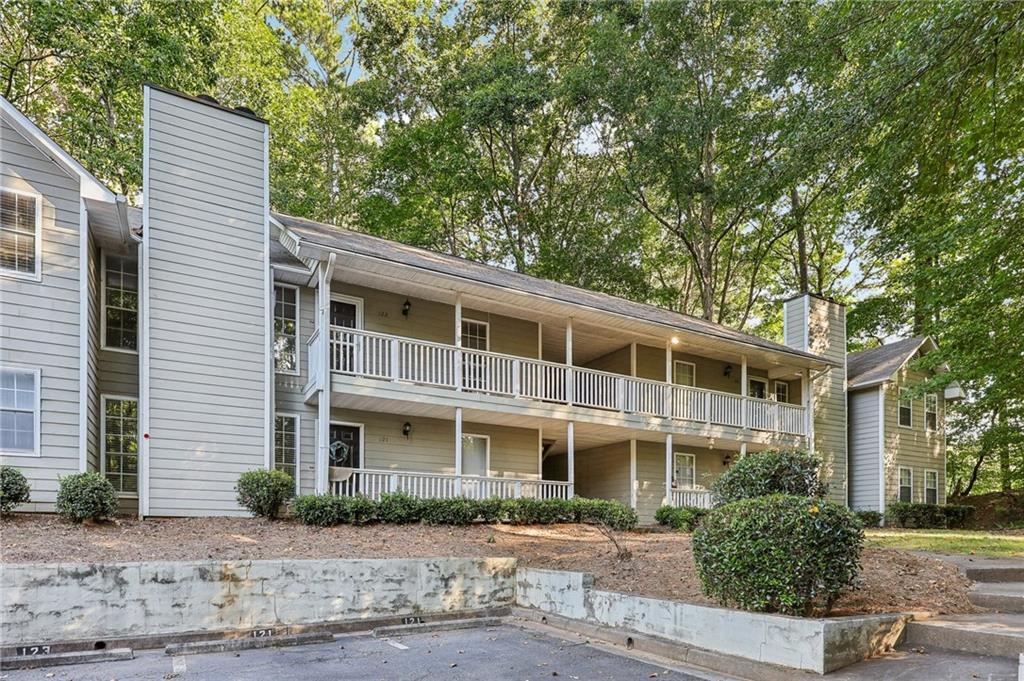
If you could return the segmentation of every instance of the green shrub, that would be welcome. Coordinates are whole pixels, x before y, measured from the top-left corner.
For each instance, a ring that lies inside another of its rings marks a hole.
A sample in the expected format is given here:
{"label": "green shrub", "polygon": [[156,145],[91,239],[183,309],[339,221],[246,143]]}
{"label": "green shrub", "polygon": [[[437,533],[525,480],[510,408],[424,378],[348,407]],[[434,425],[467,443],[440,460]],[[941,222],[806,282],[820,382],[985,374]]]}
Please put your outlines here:
{"label": "green shrub", "polygon": [[806,497],[824,497],[828,489],[820,476],[821,460],[802,451],[792,450],[770,450],[750,454],[739,459],[713,484],[712,491],[716,506],[745,499],[776,494],[785,494]]}
{"label": "green shrub", "polygon": [[477,502],[477,508],[479,517],[485,522],[490,524],[501,522],[506,518],[506,504],[505,500],[498,497],[493,497]]}
{"label": "green shrub", "polygon": [[428,499],[423,501],[422,512],[422,518],[425,523],[436,525],[467,525],[474,521],[479,515],[478,503],[465,498],[451,498],[449,499]]}
{"label": "green shrub", "polygon": [[295,481],[291,476],[279,470],[267,470],[260,469],[243,472],[236,485],[237,501],[253,515],[272,519],[276,518],[282,506],[294,496]]}
{"label": "green shrub", "polygon": [[338,523],[345,524],[362,525],[378,519],[378,502],[361,495],[337,497],[336,507],[338,516]]}
{"label": "green shrub", "polygon": [[298,496],[293,505],[293,513],[302,524],[324,527],[331,526],[339,523],[339,497],[328,495],[311,495]]}
{"label": "green shrub", "polygon": [[870,510],[855,511],[855,515],[861,523],[864,528],[876,528],[881,525],[882,517],[881,512]]}
{"label": "green shrub", "polygon": [[0,466],[0,515],[7,515],[17,506],[30,501],[30,486],[24,474],[18,469],[8,466]]}
{"label": "green shrub", "polygon": [[975,511],[975,507],[970,505],[947,505],[942,507],[946,520],[947,527],[954,528],[964,528],[973,517]]}
{"label": "green shrub", "polygon": [[896,502],[887,507],[885,514],[886,524],[894,527],[910,529],[923,529],[942,528],[946,527],[946,516],[941,506],[931,504]]}
{"label": "green shrub", "polygon": [[578,497],[574,497],[567,503],[570,514],[569,519],[563,522],[571,522],[593,524],[602,524],[617,530],[628,530],[634,528],[638,522],[637,514],[632,508],[616,500],[594,499]]}
{"label": "green shrub", "polygon": [[98,472],[86,472],[59,477],[59,487],[55,505],[57,513],[66,519],[78,522],[88,519],[98,520],[113,516],[117,513],[118,506],[116,493],[110,482]]}
{"label": "green shrub", "polygon": [[663,506],[658,509],[654,517],[658,523],[672,528],[686,532],[693,532],[704,516],[708,513],[707,509],[696,507],[683,507]]}
{"label": "green shrub", "polygon": [[548,499],[520,498],[507,500],[505,506],[505,512],[509,522],[516,524],[550,524],[564,522],[573,522],[574,516],[572,508],[569,501],[555,498]]}
{"label": "green shrub", "polygon": [[377,516],[380,521],[385,523],[402,524],[415,523],[421,521],[422,511],[422,501],[404,492],[386,493],[381,495],[377,510]]}
{"label": "green shrub", "polygon": [[713,509],[698,526],[693,536],[693,553],[704,593],[724,605],[734,605],[746,610],[809,615],[816,606],[829,610],[844,589],[851,584],[858,573],[864,532],[853,513],[838,504],[804,497],[773,495],[743,500]]}

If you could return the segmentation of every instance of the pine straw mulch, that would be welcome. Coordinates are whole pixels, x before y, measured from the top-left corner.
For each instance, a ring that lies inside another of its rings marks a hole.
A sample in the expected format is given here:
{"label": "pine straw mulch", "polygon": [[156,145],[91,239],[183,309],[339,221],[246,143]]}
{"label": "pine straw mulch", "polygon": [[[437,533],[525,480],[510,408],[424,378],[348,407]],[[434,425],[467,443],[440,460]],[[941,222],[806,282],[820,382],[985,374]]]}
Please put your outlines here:
{"label": "pine straw mulch", "polygon": [[[599,588],[696,603],[708,603],[700,591],[688,535],[661,531],[616,532],[618,542],[632,553],[632,559],[618,560],[613,544],[594,527],[570,525],[540,526],[475,525],[470,527],[388,526],[313,528],[288,520],[271,521],[243,518],[124,519],[92,526],[71,524],[51,515],[19,514],[0,522],[0,558],[5,563],[42,562],[119,562],[143,560],[369,558],[459,556],[516,557],[521,563],[535,567],[584,571],[594,574]],[[977,612],[966,597],[970,583],[954,566],[938,560],[892,549],[865,547],[862,558],[863,569],[854,589],[840,599],[833,614],[929,611],[936,613]]]}

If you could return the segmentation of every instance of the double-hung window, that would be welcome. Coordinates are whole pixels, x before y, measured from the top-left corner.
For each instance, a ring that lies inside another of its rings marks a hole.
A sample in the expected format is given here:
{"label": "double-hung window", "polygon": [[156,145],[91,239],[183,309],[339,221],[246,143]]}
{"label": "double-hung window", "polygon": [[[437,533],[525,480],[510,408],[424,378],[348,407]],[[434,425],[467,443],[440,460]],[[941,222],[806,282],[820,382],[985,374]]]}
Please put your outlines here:
{"label": "double-hung window", "polygon": [[925,394],[925,427],[927,431],[933,431],[937,430],[938,424],[938,396],[934,393]]}
{"label": "double-hung window", "polygon": [[102,437],[103,441],[103,473],[119,494],[127,496],[138,495],[138,405],[136,399],[103,396],[104,417]]}
{"label": "double-hung window", "polygon": [[692,454],[674,452],[673,482],[673,486],[677,488],[687,489],[694,488],[696,483],[695,472],[695,456]]}
{"label": "double-hung window", "polygon": [[900,388],[898,402],[898,422],[900,427],[912,427],[912,406],[913,402],[910,389]]}
{"label": "double-hung window", "polygon": [[276,414],[275,419],[274,468],[288,474],[297,482],[297,477],[299,457],[299,417],[291,414]]}
{"label": "double-hung window", "polygon": [[913,473],[912,469],[905,467],[900,467],[898,472],[899,476],[899,482],[898,497],[899,501],[909,503],[913,501]]}
{"label": "double-hung window", "polygon": [[298,288],[277,284],[274,288],[274,352],[275,370],[280,373],[299,374],[298,344]]}
{"label": "double-hung window", "polygon": [[103,347],[107,349],[122,350],[132,352],[137,351],[138,339],[138,269],[137,260],[134,256],[105,254],[103,272],[103,302],[104,306],[103,329]]}
{"label": "double-hung window", "polygon": [[924,495],[924,502],[928,504],[938,504],[938,471],[934,470],[925,470]]}
{"label": "double-hung window", "polygon": [[41,195],[2,188],[0,192],[0,273],[36,280],[40,279],[41,249]]}
{"label": "double-hung window", "polygon": [[774,394],[776,402],[789,403],[789,385],[787,382],[775,380],[774,385]]}
{"label": "double-hung window", "polygon": [[5,454],[38,456],[40,452],[40,387],[41,371],[37,369],[24,369],[5,367],[0,369],[0,451]]}
{"label": "double-hung window", "polygon": [[673,360],[673,384],[694,387],[695,387],[695,380],[696,368],[694,363],[680,360]]}

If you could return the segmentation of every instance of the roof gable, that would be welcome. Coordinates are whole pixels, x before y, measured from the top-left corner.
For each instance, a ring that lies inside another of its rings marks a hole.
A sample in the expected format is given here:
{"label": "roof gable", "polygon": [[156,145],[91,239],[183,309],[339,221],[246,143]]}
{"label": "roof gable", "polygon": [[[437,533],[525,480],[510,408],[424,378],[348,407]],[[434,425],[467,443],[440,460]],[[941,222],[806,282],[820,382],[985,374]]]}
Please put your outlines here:
{"label": "roof gable", "polygon": [[847,373],[848,389],[855,389],[869,387],[891,380],[896,372],[901,368],[923,347],[933,350],[937,347],[931,337],[919,336],[900,340],[893,343],[847,355]]}

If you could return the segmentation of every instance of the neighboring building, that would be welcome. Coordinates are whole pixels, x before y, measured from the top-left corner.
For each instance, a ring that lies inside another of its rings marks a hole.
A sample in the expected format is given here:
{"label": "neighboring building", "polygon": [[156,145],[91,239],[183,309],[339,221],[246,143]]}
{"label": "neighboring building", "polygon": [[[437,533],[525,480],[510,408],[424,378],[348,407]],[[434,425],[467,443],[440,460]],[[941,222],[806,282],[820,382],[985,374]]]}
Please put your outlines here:
{"label": "neighboring building", "polygon": [[912,368],[912,361],[936,349],[935,341],[926,337],[914,337],[849,355],[847,359],[847,387],[849,395],[849,505],[854,509],[884,511],[888,505],[897,501],[938,504],[945,504],[945,473],[946,451],[945,414],[947,401],[962,398],[960,387],[953,382],[943,391],[922,392],[924,383],[935,373]]}
{"label": "neighboring building", "polygon": [[772,448],[809,448],[825,459],[833,499],[847,500],[845,325],[843,306],[808,295],[785,302],[785,346],[677,313],[269,211],[267,124],[249,112],[154,87],[145,87],[143,208],[130,209],[3,99],[0,133],[0,316],[0,447],[3,463],[21,468],[31,480],[34,510],[51,510],[59,474],[98,469],[119,489],[124,509],[148,516],[242,514],[233,489],[240,472],[274,466],[293,474],[298,493],[367,494],[399,490],[422,496],[619,498],[649,522],[660,504],[708,505],[707,487],[736,457]]}

